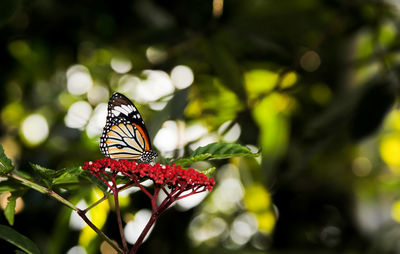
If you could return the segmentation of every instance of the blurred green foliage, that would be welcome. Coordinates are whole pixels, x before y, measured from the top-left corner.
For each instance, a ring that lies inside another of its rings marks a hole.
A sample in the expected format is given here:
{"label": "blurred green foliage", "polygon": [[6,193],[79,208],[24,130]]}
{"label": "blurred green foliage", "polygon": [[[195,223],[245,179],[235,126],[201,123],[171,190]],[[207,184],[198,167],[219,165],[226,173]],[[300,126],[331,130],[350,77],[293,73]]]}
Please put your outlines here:
{"label": "blurred green foliage", "polygon": [[[400,7],[396,0],[328,0],[254,0],[242,1],[204,0],[184,1],[136,0],[119,2],[111,1],[80,1],[2,0],[0,4],[0,71],[1,143],[16,167],[29,171],[36,177],[47,170],[81,166],[84,162],[102,157],[98,149],[99,133],[92,134],[89,129],[100,121],[95,116],[112,91],[120,91],[135,99],[153,138],[172,120],[179,133],[199,124],[208,131],[190,140],[180,142],[164,156],[175,158],[191,153],[198,141],[224,141],[235,124],[240,125],[239,136],[230,141],[250,146],[256,152],[261,148],[261,157],[233,159],[211,165],[197,162],[191,166],[200,169],[215,167],[216,188],[202,204],[185,212],[171,208],[160,220],[144,246],[141,253],[220,253],[398,253],[400,206],[400,112],[398,106],[399,83]],[[89,228],[73,229],[69,226],[71,213],[54,200],[29,190],[23,198],[24,205],[15,216],[14,228],[34,241],[44,253],[64,253],[78,244],[86,248],[87,253],[98,253],[101,243]],[[194,75],[194,84],[185,88],[179,88],[152,100],[142,100],[131,87],[152,78],[143,70],[163,70],[164,81],[172,77],[171,71],[178,65],[189,66]],[[129,194],[123,206],[124,220],[129,223],[139,209],[150,206],[140,194]],[[95,201],[99,191],[88,186],[60,193],[76,203],[83,200],[89,205]],[[98,212],[97,223],[114,238],[118,238],[114,218],[109,216],[110,206],[104,205]],[[89,112],[90,119],[74,119],[82,125],[71,128],[66,125],[68,113],[76,102]],[[74,66],[78,68],[82,83],[89,82],[94,90],[72,93],[69,84]],[[111,64],[118,59],[123,59],[132,65],[126,72]],[[40,130],[31,125],[23,126],[32,115]],[[1,241],[2,250],[11,251],[13,247]],[[7,197],[5,192],[0,203],[4,210]],[[34,172],[29,163],[41,165]],[[7,224],[7,219],[2,215],[0,223]],[[227,129],[222,130],[221,125],[229,121]],[[167,104],[158,109],[154,103]],[[30,130],[34,138],[25,136]]]}

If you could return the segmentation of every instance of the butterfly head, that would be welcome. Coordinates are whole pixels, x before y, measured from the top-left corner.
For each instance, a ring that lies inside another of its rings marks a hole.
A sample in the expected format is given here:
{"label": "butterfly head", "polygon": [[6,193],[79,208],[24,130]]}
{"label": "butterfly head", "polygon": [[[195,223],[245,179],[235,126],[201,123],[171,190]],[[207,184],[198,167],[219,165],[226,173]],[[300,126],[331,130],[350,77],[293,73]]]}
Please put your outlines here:
{"label": "butterfly head", "polygon": [[146,150],[148,151],[145,151],[141,154],[140,161],[144,163],[148,163],[153,161],[158,155],[157,153],[151,150]]}

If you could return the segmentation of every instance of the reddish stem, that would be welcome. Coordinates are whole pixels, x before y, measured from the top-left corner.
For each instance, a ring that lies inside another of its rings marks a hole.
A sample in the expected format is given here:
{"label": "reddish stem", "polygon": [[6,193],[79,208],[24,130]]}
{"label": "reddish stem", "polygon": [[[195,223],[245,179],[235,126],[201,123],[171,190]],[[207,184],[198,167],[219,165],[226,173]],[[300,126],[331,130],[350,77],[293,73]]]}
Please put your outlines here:
{"label": "reddish stem", "polygon": [[132,185],[134,184],[130,182],[126,184],[125,184],[122,186],[116,189],[119,191],[123,190],[131,186]]}
{"label": "reddish stem", "polygon": [[154,197],[147,191],[147,189],[142,186],[138,180],[136,176],[137,175],[133,175],[125,173],[125,175],[126,175],[135,182],[136,185],[151,199]]}
{"label": "reddish stem", "polygon": [[128,248],[126,240],[124,236],[124,234],[121,216],[120,211],[119,203],[118,198],[118,189],[115,180],[114,176],[111,180],[112,180],[113,184],[113,190],[112,188],[114,199],[116,216],[117,216],[118,225],[120,233],[123,246],[123,247],[126,254],[128,252]]}
{"label": "reddish stem", "polygon": [[123,253],[122,249],[113,241],[109,238],[99,229],[88,219],[86,215],[85,216],[86,211],[78,209],[76,211],[79,216],[93,229],[96,233],[106,241],[119,253]]}
{"label": "reddish stem", "polygon": [[198,190],[194,190],[191,192],[187,194],[180,196],[179,196],[176,198],[177,200],[190,196],[194,194],[197,194],[205,191],[206,189],[204,188],[203,190],[199,190],[198,192]]}
{"label": "reddish stem", "polygon": [[102,181],[110,188],[112,187],[108,184],[108,183],[104,178],[99,175],[101,174],[96,173],[92,175],[94,175],[94,176],[98,178],[98,179]]}
{"label": "reddish stem", "polygon": [[151,228],[154,223],[157,219],[159,214],[157,214],[153,213],[151,217],[145,227],[141,234],[132,248],[129,252],[129,254],[136,254],[139,248],[148,232]]}
{"label": "reddish stem", "polygon": [[154,189],[154,193],[152,199],[151,198],[152,212],[154,213],[157,209],[157,200],[159,192],[160,189],[156,187]]}
{"label": "reddish stem", "polygon": [[154,203],[156,208],[157,197],[156,193],[158,193],[160,189],[161,188],[156,188],[155,190],[155,194],[153,195],[152,202],[153,210],[152,215],[142,232],[136,242],[132,248],[129,252],[129,254],[136,254],[144,239],[155,222],[162,213],[163,212],[174,202],[168,197],[164,200],[160,206],[155,209],[153,205]]}

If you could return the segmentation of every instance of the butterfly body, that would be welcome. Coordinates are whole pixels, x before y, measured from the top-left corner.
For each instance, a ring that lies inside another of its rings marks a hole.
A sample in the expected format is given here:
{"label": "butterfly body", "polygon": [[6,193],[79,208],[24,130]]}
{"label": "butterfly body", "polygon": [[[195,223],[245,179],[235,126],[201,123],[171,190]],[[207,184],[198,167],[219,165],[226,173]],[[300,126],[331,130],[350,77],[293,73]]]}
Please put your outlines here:
{"label": "butterfly body", "polygon": [[149,136],[141,115],[133,103],[125,96],[119,93],[114,93],[109,100],[106,124],[103,130],[102,136],[100,138],[100,151],[107,157],[116,159],[139,160],[143,162],[148,162],[152,161],[157,157],[157,153],[151,150],[151,145]]}

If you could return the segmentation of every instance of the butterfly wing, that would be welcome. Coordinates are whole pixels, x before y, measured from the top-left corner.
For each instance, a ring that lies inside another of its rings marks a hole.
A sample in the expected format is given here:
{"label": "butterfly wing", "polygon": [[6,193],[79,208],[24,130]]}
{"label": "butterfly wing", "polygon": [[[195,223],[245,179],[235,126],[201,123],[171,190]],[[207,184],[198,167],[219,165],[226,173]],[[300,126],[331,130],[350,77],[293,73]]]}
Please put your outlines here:
{"label": "butterfly wing", "polygon": [[114,93],[111,97],[108,104],[108,114],[107,119],[118,118],[123,118],[132,123],[140,127],[141,130],[143,130],[143,134],[147,140],[147,142],[149,145],[149,149],[151,148],[149,140],[149,136],[143,120],[139,112],[133,103],[125,96],[119,93]]}
{"label": "butterfly wing", "polygon": [[118,159],[138,160],[147,161],[151,161],[157,156],[155,152],[151,151],[151,146],[149,136],[140,113],[132,102],[128,98],[123,95],[115,92],[111,97],[108,104],[108,111],[106,123],[100,141],[100,151],[107,157]]}

